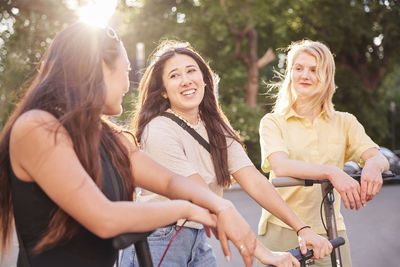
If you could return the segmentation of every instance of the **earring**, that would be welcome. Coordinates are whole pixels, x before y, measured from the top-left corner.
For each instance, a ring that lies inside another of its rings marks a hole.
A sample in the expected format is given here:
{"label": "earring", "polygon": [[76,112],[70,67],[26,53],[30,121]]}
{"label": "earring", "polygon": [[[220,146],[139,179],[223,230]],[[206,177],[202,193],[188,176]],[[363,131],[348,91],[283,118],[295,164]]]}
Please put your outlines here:
{"label": "earring", "polygon": [[163,91],[162,96],[165,100],[166,99],[168,98],[167,94],[164,92]]}

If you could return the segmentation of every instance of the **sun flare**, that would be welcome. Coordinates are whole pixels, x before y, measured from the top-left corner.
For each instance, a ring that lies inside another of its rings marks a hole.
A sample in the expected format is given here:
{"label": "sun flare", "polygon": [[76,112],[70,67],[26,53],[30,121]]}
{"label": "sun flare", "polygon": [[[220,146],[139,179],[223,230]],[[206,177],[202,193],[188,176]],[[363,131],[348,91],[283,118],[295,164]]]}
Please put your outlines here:
{"label": "sun flare", "polygon": [[94,26],[99,27],[105,27],[108,23],[108,22],[115,10],[117,4],[117,0],[95,0],[89,4],[78,9],[78,13],[80,20]]}

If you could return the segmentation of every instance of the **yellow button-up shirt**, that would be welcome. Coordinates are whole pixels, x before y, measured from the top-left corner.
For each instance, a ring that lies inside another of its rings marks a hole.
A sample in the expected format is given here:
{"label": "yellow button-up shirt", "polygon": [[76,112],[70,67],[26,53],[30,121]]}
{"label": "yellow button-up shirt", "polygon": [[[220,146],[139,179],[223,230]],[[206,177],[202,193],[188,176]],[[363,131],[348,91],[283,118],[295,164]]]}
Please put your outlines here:
{"label": "yellow button-up shirt", "polygon": [[[290,159],[317,164],[337,166],[342,169],[346,161],[354,161],[362,165],[361,156],[368,148],[378,147],[365,132],[363,127],[352,114],[335,111],[332,117],[326,118],[320,114],[312,123],[307,119],[299,115],[292,109],[287,115],[272,113],[265,115],[262,119],[260,125],[260,142],[262,154],[262,170],[270,173],[269,178],[273,180],[275,176],[268,161],[268,156],[275,152],[281,151],[287,153]],[[306,224],[311,226],[314,231],[321,234],[326,232],[323,227],[320,216],[320,207],[322,199],[321,186],[315,185],[309,187],[301,186],[276,188],[277,190],[288,205]],[[258,234],[262,235],[266,234],[267,221],[291,229],[291,228],[263,208],[258,230]],[[337,230],[345,230],[344,220],[340,210],[340,194],[334,189],[335,199],[334,206],[337,225]]]}

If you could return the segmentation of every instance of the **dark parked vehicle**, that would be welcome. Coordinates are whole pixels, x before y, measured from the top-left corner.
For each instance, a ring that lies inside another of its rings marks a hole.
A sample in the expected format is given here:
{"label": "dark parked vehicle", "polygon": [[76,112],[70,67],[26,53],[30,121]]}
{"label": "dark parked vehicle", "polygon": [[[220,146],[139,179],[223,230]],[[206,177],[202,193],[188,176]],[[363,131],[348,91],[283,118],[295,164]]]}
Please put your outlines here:
{"label": "dark parked vehicle", "polygon": [[[392,177],[384,177],[383,180],[384,183],[400,182],[400,157],[395,153],[389,149],[385,147],[380,147],[380,150],[383,155],[388,159],[390,166],[390,171],[395,175]],[[361,167],[356,163],[352,161],[351,161],[344,163],[344,169],[343,169],[347,174],[352,175],[361,173]]]}
{"label": "dark parked vehicle", "polygon": [[397,175],[400,175],[400,159],[398,155],[397,155],[389,149],[384,147],[380,147],[381,153],[388,159],[390,166],[390,171],[393,173]]}

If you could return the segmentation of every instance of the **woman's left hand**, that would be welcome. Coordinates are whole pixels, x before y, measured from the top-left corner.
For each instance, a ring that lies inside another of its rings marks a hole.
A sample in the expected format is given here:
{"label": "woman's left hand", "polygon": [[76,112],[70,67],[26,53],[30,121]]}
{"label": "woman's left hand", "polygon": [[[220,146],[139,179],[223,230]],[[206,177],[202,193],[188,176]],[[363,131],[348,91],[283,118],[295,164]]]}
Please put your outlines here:
{"label": "woman's left hand", "polygon": [[361,203],[364,207],[367,201],[373,199],[380,190],[382,186],[383,182],[382,177],[382,171],[389,171],[389,163],[386,157],[376,148],[368,148],[361,156],[365,163],[361,175],[361,191],[360,195],[361,199]]}
{"label": "woman's left hand", "polygon": [[373,199],[380,190],[381,188],[383,183],[381,171],[378,165],[378,167],[377,167],[372,164],[366,164],[363,169],[361,175],[361,202],[363,206],[365,206],[367,201]]}
{"label": "woman's left hand", "polygon": [[218,238],[221,244],[224,253],[228,261],[230,260],[231,254],[228,242],[228,239],[232,241],[239,251],[243,259],[245,266],[249,267],[252,265],[254,257],[254,253],[256,246],[256,238],[251,228],[243,218],[238,212],[233,205],[231,207],[225,208],[219,212],[217,212],[217,222]]}
{"label": "woman's left hand", "polygon": [[312,246],[312,247],[314,254],[313,258],[318,259],[322,258],[330,254],[333,248],[331,243],[325,238],[317,234],[309,228],[305,228],[299,232],[299,234],[298,238],[301,251],[303,255],[306,254],[307,250],[307,246]]}

